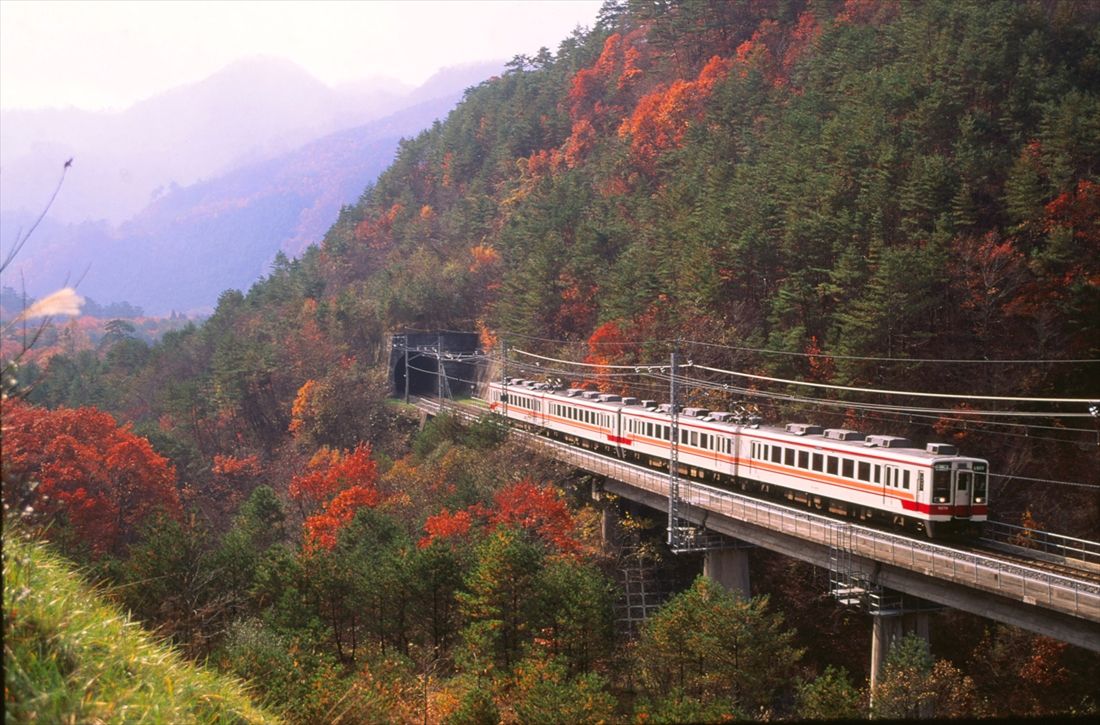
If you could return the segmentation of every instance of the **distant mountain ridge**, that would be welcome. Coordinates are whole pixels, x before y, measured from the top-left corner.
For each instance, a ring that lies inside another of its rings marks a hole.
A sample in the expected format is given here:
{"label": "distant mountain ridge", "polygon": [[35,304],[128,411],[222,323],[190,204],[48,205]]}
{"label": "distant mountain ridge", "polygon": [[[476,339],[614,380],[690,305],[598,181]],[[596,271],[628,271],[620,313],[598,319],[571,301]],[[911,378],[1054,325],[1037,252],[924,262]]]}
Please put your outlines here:
{"label": "distant mountain ridge", "polygon": [[66,181],[66,195],[50,215],[66,223],[102,219],[118,223],[139,212],[154,197],[170,187],[216,177],[242,165],[274,157],[341,129],[353,128],[439,96],[448,95],[485,79],[501,65],[494,62],[444,70],[416,90],[384,79],[332,89],[292,63],[275,58],[253,58],[237,62],[202,81],[166,91],[120,112],[94,112],[75,110],[0,111],[0,179],[5,183],[0,208],[4,212],[36,212],[56,183],[56,164],[72,156],[79,160]]}
{"label": "distant mountain ridge", "polygon": [[[448,113],[467,87],[482,81],[498,68],[496,63],[444,70],[421,88],[404,96],[404,102],[428,98],[385,117],[309,140],[274,155],[268,149],[290,141],[278,136],[273,125],[258,124],[256,139],[266,138],[269,146],[253,145],[245,156],[252,160],[189,184],[163,186],[146,206],[118,225],[93,218],[66,225],[64,213],[84,191],[78,172],[86,162],[79,155],[54,208],[9,274],[21,273],[31,294],[42,294],[59,285],[79,281],[79,291],[107,302],[125,300],[142,307],[152,314],[167,314],[170,310],[199,311],[210,309],[223,289],[247,287],[266,272],[277,251],[294,256],[324,235],[343,205],[352,203],[391,161],[400,139],[414,135]],[[10,212],[7,191],[0,226],[6,250],[20,229],[27,229],[33,220],[33,211]],[[256,70],[244,67],[225,71],[197,92],[213,98],[225,94],[214,86],[234,87]],[[309,105],[324,86],[299,73],[294,87],[303,90],[295,103]],[[179,105],[181,98],[195,99],[196,90],[177,89],[178,99],[158,97],[159,104]],[[256,95],[270,105],[275,93],[269,89]],[[60,163],[46,166],[55,184]],[[367,112],[348,107],[344,119]],[[247,117],[229,136],[249,127]],[[50,195],[44,190],[38,197],[39,204]]]}

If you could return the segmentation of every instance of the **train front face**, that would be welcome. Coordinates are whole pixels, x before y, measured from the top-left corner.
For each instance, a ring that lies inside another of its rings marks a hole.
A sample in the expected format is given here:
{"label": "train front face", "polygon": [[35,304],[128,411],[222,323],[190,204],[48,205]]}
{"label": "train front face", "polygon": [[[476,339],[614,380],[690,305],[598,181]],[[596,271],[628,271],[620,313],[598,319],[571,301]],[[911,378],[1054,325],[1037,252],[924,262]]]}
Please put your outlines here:
{"label": "train front face", "polygon": [[988,508],[988,461],[974,458],[953,457],[949,459],[936,460],[932,465],[932,484],[929,509],[930,519],[941,527],[975,534],[981,523],[987,520]]}

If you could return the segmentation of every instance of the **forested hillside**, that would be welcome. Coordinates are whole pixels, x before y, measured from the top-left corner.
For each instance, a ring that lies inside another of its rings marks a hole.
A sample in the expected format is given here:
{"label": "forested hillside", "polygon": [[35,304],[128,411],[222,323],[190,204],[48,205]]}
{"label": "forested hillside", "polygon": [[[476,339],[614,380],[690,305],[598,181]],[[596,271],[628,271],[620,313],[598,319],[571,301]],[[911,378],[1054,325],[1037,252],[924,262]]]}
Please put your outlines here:
{"label": "forested hillside", "polygon": [[[394,164],[298,259],[279,258],[268,277],[246,292],[226,291],[210,320],[162,339],[24,368],[19,381],[30,404],[5,405],[5,425],[21,424],[23,478],[43,475],[36,437],[46,424],[110,428],[88,405],[109,411],[152,448],[127,460],[141,471],[168,459],[177,492],[157,526],[133,521],[106,546],[87,527],[71,526],[73,500],[92,511],[59,465],[48,469],[57,497],[27,518],[52,523],[55,542],[120,583],[120,599],[188,651],[267,686],[265,702],[291,720],[307,721],[348,708],[351,719],[536,721],[539,712],[578,722],[614,717],[693,722],[732,716],[851,717],[866,711],[864,625],[815,599],[811,571],[771,574],[786,596],[744,602],[715,591],[703,579],[679,596],[626,648],[609,630],[611,557],[597,553],[592,509],[581,508],[588,485],[506,443],[491,421],[465,431],[446,417],[415,434],[386,399],[386,334],[405,329],[478,330],[484,341],[601,365],[665,361],[675,343],[698,364],[846,386],[979,395],[1096,398],[1100,389],[1100,7],[1076,2],[700,1],[607,2],[594,29],[574,33],[554,52],[514,58],[503,75],[471,89],[445,121],[401,145]],[[1100,464],[1096,419],[1046,415],[995,422],[971,415],[980,400],[914,413],[868,411],[848,392],[813,393],[833,404],[787,403],[722,387],[685,390],[691,400],[717,410],[752,404],[777,423],[791,416],[873,432],[952,441],[992,462],[991,517],[1090,538],[1100,529],[1100,502],[1093,487]],[[879,697],[880,713],[903,717],[912,678],[952,696],[934,707],[941,716],[1095,711],[1096,660],[1065,645],[967,619],[941,641],[955,665],[912,649]],[[751,637],[752,665],[698,669],[739,637]],[[686,651],[676,645],[701,622],[736,622],[708,627]],[[104,483],[94,510],[112,512],[113,483]],[[5,503],[13,462],[5,429]],[[81,457],[64,447],[56,454],[76,467]]]}

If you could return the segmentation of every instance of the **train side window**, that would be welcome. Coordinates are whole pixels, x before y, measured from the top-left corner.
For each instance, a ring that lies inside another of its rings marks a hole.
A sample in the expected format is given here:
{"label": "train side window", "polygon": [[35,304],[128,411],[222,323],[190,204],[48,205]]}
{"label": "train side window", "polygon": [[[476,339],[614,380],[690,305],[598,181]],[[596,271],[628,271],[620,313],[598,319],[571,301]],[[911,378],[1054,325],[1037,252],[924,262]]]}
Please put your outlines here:
{"label": "train side window", "polygon": [[842,466],[842,476],[848,478],[854,478],[854,460],[845,458],[841,460]]}
{"label": "train side window", "polygon": [[809,469],[809,451],[798,451],[798,468]]}
{"label": "train side window", "polygon": [[710,447],[709,435],[705,433],[700,433],[700,447],[704,449],[709,449]]}
{"label": "train side window", "polygon": [[924,491],[924,471],[918,471],[917,476],[917,491]]}
{"label": "train side window", "polygon": [[812,453],[812,469],[819,472],[823,471],[824,465],[824,455],[820,453]]}
{"label": "train side window", "polygon": [[698,431],[690,431],[690,446],[697,447],[699,443],[698,436]]}
{"label": "train side window", "polygon": [[877,484],[881,482],[881,464],[875,464],[873,468],[873,482]]}
{"label": "train side window", "polygon": [[902,474],[902,487],[907,490],[911,489],[910,488],[910,470],[904,470]]}
{"label": "train side window", "polygon": [[871,479],[870,470],[871,463],[861,461],[858,465],[858,477],[860,480],[870,482]]}
{"label": "train side window", "polygon": [[665,440],[671,440],[670,430],[670,426],[662,426],[662,435],[661,437]]}
{"label": "train side window", "polygon": [[781,448],[774,444],[771,448],[771,461],[775,463],[780,463],[781,459]]}
{"label": "train side window", "polygon": [[795,466],[795,453],[794,449],[790,448],[784,448],[784,464],[791,467]]}
{"label": "train side window", "polygon": [[838,472],[839,468],[838,458],[835,456],[829,455],[831,456],[827,456],[826,466],[826,472],[835,476]]}

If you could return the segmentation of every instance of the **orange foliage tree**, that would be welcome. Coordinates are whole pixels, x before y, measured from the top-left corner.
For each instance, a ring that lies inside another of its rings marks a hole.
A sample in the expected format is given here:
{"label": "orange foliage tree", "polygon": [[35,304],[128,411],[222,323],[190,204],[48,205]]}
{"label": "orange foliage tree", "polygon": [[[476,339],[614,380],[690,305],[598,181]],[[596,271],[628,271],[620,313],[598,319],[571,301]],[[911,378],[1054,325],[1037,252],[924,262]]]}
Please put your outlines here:
{"label": "orange foliage tree", "polygon": [[10,399],[3,405],[3,492],[5,508],[17,506],[33,520],[70,530],[77,540],[96,555],[117,551],[134,540],[139,526],[158,510],[177,517],[181,511],[174,469],[165,458],[156,453],[147,440],[118,425],[110,415],[94,408],[48,410]]}
{"label": "orange foliage tree", "polygon": [[322,449],[311,459],[308,472],[293,478],[288,491],[306,518],[305,523],[307,551],[319,548],[331,549],[335,547],[339,530],[350,521],[361,508],[373,508],[378,504],[380,497],[377,485],[378,473],[376,464],[371,457],[369,445],[361,444],[350,452]]}
{"label": "orange foliage tree", "polygon": [[540,486],[527,478],[501,489],[495,496],[491,508],[476,503],[464,510],[452,512],[445,508],[437,515],[428,517],[425,526],[426,536],[418,543],[422,549],[437,541],[466,539],[475,529],[490,532],[500,527],[511,527],[531,532],[555,551],[567,554],[576,554],[580,548],[574,519],[560,492],[550,487]]}
{"label": "orange foliage tree", "polygon": [[697,79],[693,81],[678,80],[666,87],[659,88],[641,98],[629,118],[623,121],[617,132],[621,138],[630,140],[631,153],[637,164],[644,169],[651,169],[660,152],[680,146],[689,126],[699,119],[716,83],[728,74],[733,64],[730,60],[715,56],[701,70]]}

